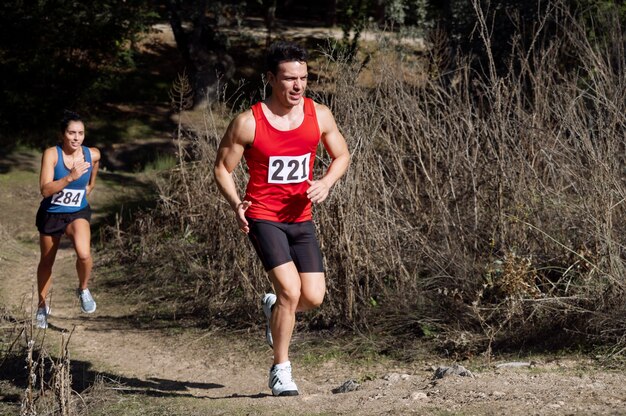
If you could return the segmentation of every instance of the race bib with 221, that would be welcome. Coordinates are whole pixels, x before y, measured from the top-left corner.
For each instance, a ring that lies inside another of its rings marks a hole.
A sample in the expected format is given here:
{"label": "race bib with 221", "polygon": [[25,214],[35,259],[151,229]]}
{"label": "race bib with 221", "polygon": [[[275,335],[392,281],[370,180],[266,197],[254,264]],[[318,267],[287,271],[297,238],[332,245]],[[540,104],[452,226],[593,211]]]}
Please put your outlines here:
{"label": "race bib with 221", "polygon": [[54,205],[57,205],[69,207],[80,207],[85,193],[85,189],[64,189],[52,195],[52,199],[51,203]]}
{"label": "race bib with 221", "polygon": [[309,171],[310,153],[299,156],[272,156],[269,158],[268,179],[268,183],[280,184],[299,183],[303,182],[309,178]]}

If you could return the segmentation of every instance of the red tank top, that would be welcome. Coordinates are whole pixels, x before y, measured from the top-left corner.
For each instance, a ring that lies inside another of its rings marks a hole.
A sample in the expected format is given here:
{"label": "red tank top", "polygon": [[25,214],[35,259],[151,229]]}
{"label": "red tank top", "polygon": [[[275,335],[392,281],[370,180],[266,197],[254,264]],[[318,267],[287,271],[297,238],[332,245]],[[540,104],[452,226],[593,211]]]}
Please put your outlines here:
{"label": "red tank top", "polygon": [[309,184],[305,181],[313,178],[313,169],[317,147],[321,137],[313,100],[304,97],[304,118],[301,125],[295,129],[287,131],[276,130],[269,122],[263,112],[260,101],[251,107],[256,123],[254,141],[244,152],[250,178],[247,186],[245,199],[253,203],[246,212],[246,216],[257,219],[263,219],[280,222],[303,222],[311,219],[311,203],[306,194]]}

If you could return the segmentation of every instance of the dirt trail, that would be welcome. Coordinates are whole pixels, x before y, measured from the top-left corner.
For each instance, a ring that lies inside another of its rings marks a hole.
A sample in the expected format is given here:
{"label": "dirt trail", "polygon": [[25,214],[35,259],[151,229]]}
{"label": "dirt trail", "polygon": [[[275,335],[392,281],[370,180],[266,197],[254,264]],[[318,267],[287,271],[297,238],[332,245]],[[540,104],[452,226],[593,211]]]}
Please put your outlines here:
{"label": "dirt trail", "polygon": [[[431,381],[432,371],[425,363],[418,363],[402,368],[384,368],[374,365],[366,369],[332,361],[302,370],[295,359],[294,370],[303,395],[296,398],[272,398],[266,386],[266,366],[271,354],[266,348],[248,349],[255,337],[262,344],[262,334],[243,335],[240,340],[211,333],[170,335],[161,330],[135,329],[125,322],[125,317],[133,313],[127,305],[120,305],[113,299],[98,298],[98,285],[94,283],[94,293],[99,302],[98,311],[92,315],[81,314],[74,293],[75,283],[73,250],[68,246],[61,250],[56,264],[51,323],[48,336],[52,340],[60,330],[74,330],[70,346],[73,365],[81,367],[82,371],[101,374],[119,390],[161,397],[195,399],[188,414],[348,414],[353,415],[404,414],[464,414],[616,415],[625,414],[626,378],[623,373],[604,373],[582,361],[555,361],[551,363],[541,363],[533,369],[525,368],[475,371],[475,378],[450,376],[435,383]],[[34,253],[22,253],[21,261],[12,263],[10,268],[12,279],[3,279],[1,293],[12,294],[7,300],[12,307],[18,307],[21,299],[31,297],[34,272]],[[350,378],[361,377],[368,372],[371,380],[362,383],[359,390],[343,394],[332,394],[331,390]]]}

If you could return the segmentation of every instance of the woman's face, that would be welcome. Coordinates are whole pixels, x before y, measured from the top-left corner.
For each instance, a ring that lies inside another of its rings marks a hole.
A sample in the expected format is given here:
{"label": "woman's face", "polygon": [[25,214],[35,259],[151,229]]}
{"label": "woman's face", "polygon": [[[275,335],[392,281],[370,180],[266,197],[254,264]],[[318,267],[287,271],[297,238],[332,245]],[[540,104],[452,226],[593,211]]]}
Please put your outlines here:
{"label": "woman's face", "polygon": [[85,134],[84,125],[81,121],[70,121],[64,133],[63,138],[63,145],[70,149],[75,150],[79,149],[83,142]]}

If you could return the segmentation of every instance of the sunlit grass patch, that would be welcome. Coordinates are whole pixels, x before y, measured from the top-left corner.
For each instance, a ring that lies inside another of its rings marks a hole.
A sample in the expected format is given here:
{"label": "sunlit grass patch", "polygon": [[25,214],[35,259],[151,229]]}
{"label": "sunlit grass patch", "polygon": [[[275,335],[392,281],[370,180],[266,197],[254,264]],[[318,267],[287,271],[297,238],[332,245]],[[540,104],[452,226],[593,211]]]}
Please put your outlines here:
{"label": "sunlit grass patch", "polygon": [[147,163],[143,171],[150,172],[160,172],[169,170],[173,168],[177,165],[177,160],[175,156],[170,154],[157,154],[154,160]]}

